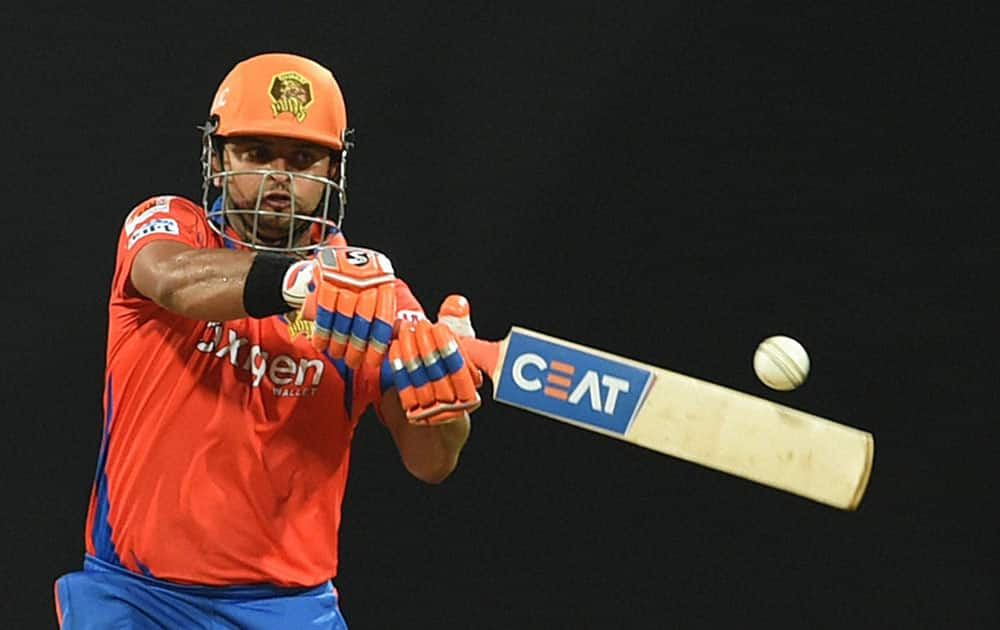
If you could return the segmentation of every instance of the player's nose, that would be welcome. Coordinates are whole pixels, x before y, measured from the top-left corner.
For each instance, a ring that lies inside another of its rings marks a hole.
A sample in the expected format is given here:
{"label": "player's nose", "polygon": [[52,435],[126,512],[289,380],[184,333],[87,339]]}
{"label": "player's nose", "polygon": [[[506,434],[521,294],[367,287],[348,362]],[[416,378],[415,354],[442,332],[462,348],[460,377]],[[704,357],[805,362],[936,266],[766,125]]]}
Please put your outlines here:
{"label": "player's nose", "polygon": [[276,157],[267,164],[267,169],[274,172],[270,174],[269,178],[279,181],[286,181],[289,179],[288,168],[289,165],[287,159],[283,157]]}

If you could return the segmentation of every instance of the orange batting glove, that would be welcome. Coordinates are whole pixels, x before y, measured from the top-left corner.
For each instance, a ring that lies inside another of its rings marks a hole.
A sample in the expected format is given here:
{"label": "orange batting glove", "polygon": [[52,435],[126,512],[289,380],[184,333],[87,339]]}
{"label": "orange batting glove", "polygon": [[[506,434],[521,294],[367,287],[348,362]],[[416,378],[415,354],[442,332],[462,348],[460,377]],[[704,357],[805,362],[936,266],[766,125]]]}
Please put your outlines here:
{"label": "orange batting glove", "polygon": [[331,359],[343,359],[348,367],[356,369],[364,363],[374,366],[380,365],[388,349],[396,312],[395,279],[393,268],[388,258],[377,251],[355,247],[322,247],[317,252],[312,262],[308,293],[303,301],[302,318],[314,321],[314,329],[311,340],[316,350],[325,351]]}
{"label": "orange batting glove", "polygon": [[483,383],[482,372],[463,356],[457,337],[473,335],[467,300],[463,296],[451,295],[444,302],[439,310],[438,324],[423,320],[400,326],[397,339],[390,344],[389,355],[394,380],[401,403],[408,419],[412,424],[437,425],[456,420],[477,409],[482,403],[477,390]]}

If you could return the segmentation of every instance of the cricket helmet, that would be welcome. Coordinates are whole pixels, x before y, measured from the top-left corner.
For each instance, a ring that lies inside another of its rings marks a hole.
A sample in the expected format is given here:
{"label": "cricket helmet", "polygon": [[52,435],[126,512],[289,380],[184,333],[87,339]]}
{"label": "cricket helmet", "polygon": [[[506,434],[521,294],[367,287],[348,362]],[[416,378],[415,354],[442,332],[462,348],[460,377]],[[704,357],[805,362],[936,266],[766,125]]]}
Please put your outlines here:
{"label": "cricket helmet", "polygon": [[[226,239],[253,249],[284,252],[309,252],[329,234],[338,232],[342,223],[346,201],[347,154],[352,145],[352,130],[348,129],[345,103],[339,85],[330,70],[313,60],[289,53],[268,53],[251,57],[236,64],[221,82],[212,101],[209,118],[202,129],[203,203],[211,226]],[[263,168],[251,170],[227,171],[223,165],[222,152],[226,138],[237,136],[275,136],[307,141],[331,149],[331,159],[340,162],[335,179],[304,173]],[[261,182],[255,204],[248,208],[236,208],[229,193],[230,178],[235,175],[260,175]],[[268,178],[286,178],[291,188],[293,203],[289,213],[262,209]],[[318,181],[325,186],[324,196],[316,208],[299,208],[294,205],[296,181]],[[259,217],[277,215],[289,218],[288,234],[277,240],[264,241],[257,233]],[[242,230],[237,230],[230,218],[240,214]],[[307,245],[299,245],[302,234],[308,230],[311,237]],[[211,202],[210,193],[221,191]]]}

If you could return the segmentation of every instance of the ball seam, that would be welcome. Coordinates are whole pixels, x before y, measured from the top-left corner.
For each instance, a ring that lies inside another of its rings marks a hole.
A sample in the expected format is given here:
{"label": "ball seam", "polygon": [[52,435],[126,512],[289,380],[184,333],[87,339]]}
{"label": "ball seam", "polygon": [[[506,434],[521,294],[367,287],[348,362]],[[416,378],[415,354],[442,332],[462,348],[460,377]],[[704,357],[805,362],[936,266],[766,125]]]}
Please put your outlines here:
{"label": "ball seam", "polygon": [[798,386],[804,383],[805,375],[791,356],[786,352],[776,343],[771,342],[764,345],[763,349],[765,353],[772,362],[785,376],[792,383]]}

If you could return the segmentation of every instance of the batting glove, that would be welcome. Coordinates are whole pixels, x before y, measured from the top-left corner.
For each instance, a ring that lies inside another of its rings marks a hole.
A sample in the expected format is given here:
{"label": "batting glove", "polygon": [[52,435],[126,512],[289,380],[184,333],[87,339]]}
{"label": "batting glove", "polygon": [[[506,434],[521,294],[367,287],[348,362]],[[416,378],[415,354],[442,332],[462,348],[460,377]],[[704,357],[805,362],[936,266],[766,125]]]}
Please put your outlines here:
{"label": "batting glove", "polygon": [[451,295],[446,299],[439,310],[438,323],[432,324],[426,320],[420,320],[413,324],[401,326],[398,335],[389,348],[389,358],[397,391],[408,420],[413,424],[436,425],[456,420],[475,410],[482,404],[477,389],[484,383],[481,371],[465,358],[459,345],[458,337],[473,335],[468,303],[463,296]]}
{"label": "batting glove", "polygon": [[[396,312],[395,277],[391,263],[386,256],[374,250],[355,247],[322,247],[317,252],[313,260],[293,265],[285,276],[286,301],[301,293],[303,273],[309,273],[306,293],[302,303],[302,318],[315,322],[311,342],[317,350],[324,351],[333,359],[342,359],[349,368],[356,369],[364,363],[373,366],[380,365],[388,349]],[[296,272],[296,266],[302,264],[301,268]]]}

